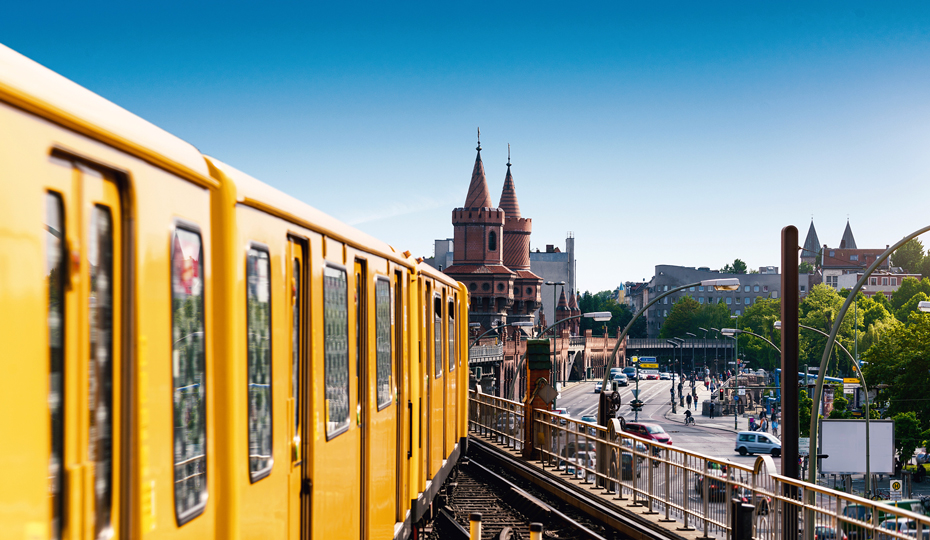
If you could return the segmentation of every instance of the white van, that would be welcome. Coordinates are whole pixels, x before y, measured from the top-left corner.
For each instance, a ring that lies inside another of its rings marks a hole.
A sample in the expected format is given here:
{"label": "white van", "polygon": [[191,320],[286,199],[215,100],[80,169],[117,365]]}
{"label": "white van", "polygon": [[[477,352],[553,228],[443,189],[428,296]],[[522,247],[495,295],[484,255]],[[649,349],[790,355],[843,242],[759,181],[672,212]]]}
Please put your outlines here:
{"label": "white van", "polygon": [[780,456],[781,450],[781,444],[780,440],[770,434],[763,432],[743,431],[738,433],[735,450],[744,456],[748,454],[770,454],[775,457]]}

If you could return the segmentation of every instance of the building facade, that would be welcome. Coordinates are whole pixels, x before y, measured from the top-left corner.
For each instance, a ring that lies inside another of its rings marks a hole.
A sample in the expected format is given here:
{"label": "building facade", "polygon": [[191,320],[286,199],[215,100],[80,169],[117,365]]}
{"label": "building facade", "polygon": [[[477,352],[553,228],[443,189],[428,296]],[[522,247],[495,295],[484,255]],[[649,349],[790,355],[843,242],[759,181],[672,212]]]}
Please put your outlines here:
{"label": "building facade", "polygon": [[[576,282],[576,267],[574,237],[573,233],[569,232],[566,238],[564,251],[553,245],[546,245],[545,252],[538,249],[529,252],[531,271],[542,278],[543,282],[542,307],[542,313],[549,325],[560,319],[553,318],[554,311],[558,304],[559,293],[564,289],[566,295],[578,293]],[[546,282],[564,282],[564,285],[545,285]],[[540,321],[539,315],[536,322]]]}

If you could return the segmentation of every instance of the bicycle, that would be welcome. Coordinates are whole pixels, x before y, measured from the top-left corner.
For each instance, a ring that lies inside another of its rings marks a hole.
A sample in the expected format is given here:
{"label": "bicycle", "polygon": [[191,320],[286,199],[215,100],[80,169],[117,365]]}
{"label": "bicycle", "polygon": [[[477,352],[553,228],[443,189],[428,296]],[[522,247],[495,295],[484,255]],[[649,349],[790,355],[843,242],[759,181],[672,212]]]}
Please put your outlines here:
{"label": "bicycle", "polygon": [[687,416],[686,419],[685,424],[688,425],[693,425],[695,424],[695,420],[693,416]]}
{"label": "bicycle", "polygon": [[890,500],[890,489],[876,489],[874,493],[870,498],[871,500],[880,501],[886,500]]}

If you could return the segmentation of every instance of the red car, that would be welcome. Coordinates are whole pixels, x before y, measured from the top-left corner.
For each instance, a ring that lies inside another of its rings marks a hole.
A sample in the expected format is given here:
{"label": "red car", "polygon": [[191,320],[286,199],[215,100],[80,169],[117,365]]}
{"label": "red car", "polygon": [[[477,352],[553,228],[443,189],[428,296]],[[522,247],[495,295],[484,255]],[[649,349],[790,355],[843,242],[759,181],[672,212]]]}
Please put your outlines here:
{"label": "red car", "polygon": [[655,441],[661,443],[671,445],[672,441],[671,437],[664,430],[660,425],[652,423],[628,423],[625,424],[624,431],[642,438]]}

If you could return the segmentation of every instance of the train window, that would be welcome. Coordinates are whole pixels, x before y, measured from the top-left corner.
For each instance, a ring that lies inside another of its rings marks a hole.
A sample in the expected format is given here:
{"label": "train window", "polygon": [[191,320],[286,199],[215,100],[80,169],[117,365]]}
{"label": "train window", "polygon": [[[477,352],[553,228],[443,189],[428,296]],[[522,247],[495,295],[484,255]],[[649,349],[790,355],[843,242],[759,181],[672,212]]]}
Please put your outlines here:
{"label": "train window", "polygon": [[206,418],[206,393],[204,317],[203,256],[202,242],[199,233],[179,227],[175,229],[172,245],[172,360],[173,394],[175,511],[178,523],[182,524],[202,513],[207,501]]}
{"label": "train window", "polygon": [[324,270],[324,317],[325,379],[326,421],[327,439],[332,438],[349,428],[349,374],[347,274],[345,270],[328,266]]}
{"label": "train window", "polygon": [[448,303],[448,328],[447,332],[448,350],[448,368],[451,373],[455,368],[455,359],[456,355],[455,344],[455,312],[453,303],[450,299]]}
{"label": "train window", "polygon": [[48,292],[48,309],[47,316],[49,355],[49,391],[48,400],[50,419],[51,448],[49,463],[49,487],[50,493],[52,538],[57,539],[61,537],[64,495],[63,490],[64,471],[63,467],[64,425],[63,421],[64,341],[64,293],[67,276],[63,206],[61,198],[58,194],[48,193],[46,197],[46,268]]}
{"label": "train window", "polygon": [[391,337],[391,299],[390,282],[386,279],[377,279],[376,284],[376,319],[377,375],[377,397],[379,410],[389,405],[392,399],[391,390],[392,354]]}
{"label": "train window", "polygon": [[250,480],[254,482],[268,475],[273,464],[272,441],[272,421],[271,402],[272,398],[271,379],[271,308],[270,259],[268,253],[264,247],[253,246],[248,251],[246,265],[248,372],[248,410],[249,462]]}
{"label": "train window", "polygon": [[294,411],[295,429],[299,429],[300,425],[300,351],[300,317],[302,308],[301,297],[301,273],[300,260],[293,260],[292,289],[293,316],[292,317],[292,397],[294,401]]}
{"label": "train window", "polygon": [[435,361],[435,377],[439,378],[442,374],[443,364],[442,329],[442,303],[440,297],[436,296],[434,299],[434,339]]}
{"label": "train window", "polygon": [[89,437],[88,442],[89,459],[94,462],[94,488],[95,497],[94,508],[95,538],[108,538],[113,535],[111,514],[113,501],[113,360],[112,334],[113,296],[113,235],[111,214],[108,208],[97,205],[92,211],[87,249],[90,276],[89,317],[90,354],[88,376]]}

